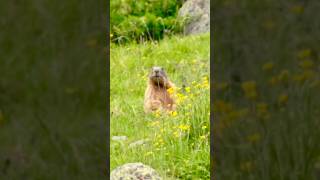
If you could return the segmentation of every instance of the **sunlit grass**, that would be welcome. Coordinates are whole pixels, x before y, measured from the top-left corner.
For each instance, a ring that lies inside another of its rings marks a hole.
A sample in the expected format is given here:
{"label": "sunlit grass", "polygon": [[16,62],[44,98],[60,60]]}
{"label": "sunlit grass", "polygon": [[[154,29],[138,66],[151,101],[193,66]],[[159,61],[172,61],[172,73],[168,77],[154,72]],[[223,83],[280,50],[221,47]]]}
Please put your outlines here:
{"label": "sunlit grass", "polygon": [[[118,136],[123,135],[129,138],[124,141],[111,141],[111,169],[122,164],[130,162],[142,162],[152,166],[164,177],[169,178],[194,179],[209,179],[209,162],[210,158],[209,149],[209,131],[210,127],[209,120],[210,105],[209,92],[209,35],[183,37],[174,37],[158,42],[152,42],[138,45],[134,44],[123,46],[112,46],[111,51],[111,136]],[[169,93],[176,97],[178,110],[167,113],[156,112],[146,115],[143,111],[143,105],[144,93],[147,83],[147,75],[150,69],[154,65],[162,66],[167,72],[170,79],[176,84],[177,88],[171,89],[167,89]],[[138,140],[145,140],[144,145],[132,147],[129,144]]]}

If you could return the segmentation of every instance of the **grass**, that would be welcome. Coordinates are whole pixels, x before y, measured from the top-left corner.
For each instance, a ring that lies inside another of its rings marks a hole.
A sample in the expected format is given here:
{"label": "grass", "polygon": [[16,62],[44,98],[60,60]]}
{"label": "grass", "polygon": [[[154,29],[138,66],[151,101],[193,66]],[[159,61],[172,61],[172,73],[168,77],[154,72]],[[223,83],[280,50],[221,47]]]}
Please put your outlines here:
{"label": "grass", "polygon": [[107,12],[105,1],[81,2],[73,0],[65,2],[41,1],[0,1],[1,24],[0,43],[0,133],[0,179],[105,179],[106,143],[106,88],[105,77],[106,73],[105,32],[106,24],[104,18]]}
{"label": "grass", "polygon": [[215,28],[214,32],[215,37],[214,72],[214,111],[215,121],[214,125],[215,169],[215,179],[247,179],[278,180],[319,179],[319,163],[320,151],[319,140],[320,136],[319,129],[320,102],[319,95],[319,33],[319,22],[315,19],[319,14],[319,2],[311,0],[306,2],[294,1],[243,1],[239,2],[233,1],[214,1],[214,7],[213,16],[215,20]]}
{"label": "grass", "polygon": [[[206,35],[183,37],[175,36],[171,38],[166,38],[159,42],[151,42],[139,44],[132,43],[128,45],[118,46],[112,45],[110,50],[111,56],[111,95],[110,99],[111,121],[111,137],[116,136],[127,136],[127,140],[119,141],[111,140],[110,150],[111,164],[111,169],[123,164],[131,162],[141,162],[151,166],[167,179],[209,179],[209,166],[210,162],[209,145],[209,114],[210,110],[209,87],[208,81],[209,75],[210,35]],[[143,105],[144,93],[147,83],[147,75],[151,67],[156,65],[164,67],[171,80],[178,86],[177,93],[179,104],[177,111],[167,115],[158,113],[146,114],[143,111]],[[143,139],[147,140],[144,145],[130,147],[130,143]]]}

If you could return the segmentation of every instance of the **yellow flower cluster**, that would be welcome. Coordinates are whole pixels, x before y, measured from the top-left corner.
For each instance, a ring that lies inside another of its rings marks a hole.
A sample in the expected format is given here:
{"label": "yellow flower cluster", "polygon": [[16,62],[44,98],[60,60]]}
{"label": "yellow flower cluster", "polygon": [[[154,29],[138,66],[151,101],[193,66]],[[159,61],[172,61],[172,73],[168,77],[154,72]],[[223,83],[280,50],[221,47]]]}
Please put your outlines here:
{"label": "yellow flower cluster", "polygon": [[175,117],[176,115],[177,117],[177,111],[173,111],[171,114],[171,116]]}
{"label": "yellow flower cluster", "polygon": [[290,78],[290,72],[287,70],[282,70],[279,74],[270,78],[269,83],[269,84],[273,86],[278,84],[280,83],[284,83],[284,84],[289,82]]}
{"label": "yellow flower cluster", "polygon": [[301,61],[299,65],[301,67],[304,69],[309,69],[315,66],[314,62],[311,60],[307,59],[302,61]]}
{"label": "yellow flower cluster", "polygon": [[285,105],[288,101],[289,98],[287,94],[285,93],[284,93],[278,96],[278,104],[281,105]]}
{"label": "yellow flower cluster", "polygon": [[183,131],[188,131],[190,129],[190,125],[182,125],[184,124],[180,125],[179,124],[178,128]]}
{"label": "yellow flower cluster", "polygon": [[303,49],[299,51],[297,56],[298,56],[299,59],[303,59],[308,58],[311,56],[311,50],[309,49]]}
{"label": "yellow flower cluster", "polygon": [[265,63],[262,67],[262,70],[265,71],[269,71],[273,69],[274,68],[274,64],[271,62],[267,62],[269,63]]}
{"label": "yellow flower cluster", "polygon": [[296,14],[300,14],[304,12],[304,7],[300,5],[295,5],[291,7],[290,10],[292,13]]}
{"label": "yellow flower cluster", "polygon": [[254,100],[257,98],[258,94],[256,88],[256,82],[254,81],[245,81],[247,82],[243,82],[241,86],[245,94],[245,97],[249,99]]}
{"label": "yellow flower cluster", "polygon": [[155,148],[156,147],[160,147],[164,145],[165,143],[162,137],[160,136],[162,135],[156,135],[156,141],[154,143]]}
{"label": "yellow flower cluster", "polygon": [[261,137],[262,136],[258,133],[254,133],[256,134],[249,135],[247,138],[247,141],[251,143],[256,143],[260,141]]}
{"label": "yellow flower cluster", "polygon": [[293,79],[294,82],[302,83],[306,81],[306,80],[310,80],[316,77],[317,73],[313,70],[306,70],[301,73],[293,75],[292,79]]}

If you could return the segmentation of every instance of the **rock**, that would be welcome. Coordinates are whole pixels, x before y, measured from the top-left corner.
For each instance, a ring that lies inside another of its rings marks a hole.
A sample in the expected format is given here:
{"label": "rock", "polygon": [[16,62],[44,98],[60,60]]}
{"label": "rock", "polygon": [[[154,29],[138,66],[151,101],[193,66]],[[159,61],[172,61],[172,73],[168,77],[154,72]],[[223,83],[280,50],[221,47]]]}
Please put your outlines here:
{"label": "rock", "polygon": [[148,141],[148,139],[143,139],[136,141],[129,144],[129,147],[132,147],[130,148],[134,147],[146,144]]}
{"label": "rock", "polygon": [[143,164],[139,162],[137,163],[128,163],[118,167],[112,171],[110,176],[110,180],[162,180],[162,179],[156,171],[149,166]]}
{"label": "rock", "polygon": [[210,32],[210,0],[187,0],[180,9],[179,12],[178,16],[184,18],[188,19],[184,28],[184,32],[186,35],[193,34],[198,34],[203,33]]}
{"label": "rock", "polygon": [[122,141],[127,140],[127,136],[112,136],[112,140],[117,141]]}

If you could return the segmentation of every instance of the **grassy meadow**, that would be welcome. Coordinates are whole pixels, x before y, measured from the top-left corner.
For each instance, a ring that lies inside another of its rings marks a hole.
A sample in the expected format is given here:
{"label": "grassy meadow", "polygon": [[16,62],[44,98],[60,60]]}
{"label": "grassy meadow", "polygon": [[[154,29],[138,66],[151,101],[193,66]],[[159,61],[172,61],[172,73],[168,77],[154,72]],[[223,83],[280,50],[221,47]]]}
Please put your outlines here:
{"label": "grassy meadow", "polygon": [[[210,154],[209,135],[210,131],[209,116],[210,110],[209,87],[210,69],[209,65],[210,53],[210,37],[208,33],[203,35],[191,36],[186,37],[174,36],[162,40],[158,42],[152,41],[138,44],[134,43],[123,45],[118,45],[112,44],[110,51],[110,75],[111,79],[110,86],[111,138],[114,136],[126,136],[128,139],[120,140],[111,140],[110,145],[111,170],[120,165],[131,162],[141,162],[151,166],[159,172],[164,179],[209,179]],[[178,110],[168,114],[164,114],[157,112],[150,114],[145,114],[143,108],[144,92],[147,85],[147,76],[152,66],[162,66],[165,70],[172,81],[176,84],[177,88],[174,90],[178,101]],[[131,145],[140,140],[144,141],[139,145]]]}
{"label": "grassy meadow", "polygon": [[304,1],[219,1],[212,1],[214,9],[212,15],[214,19],[214,72],[212,76],[215,82],[213,87],[214,95],[214,112],[215,120],[213,125],[214,129],[215,165],[215,179],[221,179],[304,180],[320,179],[320,130],[320,99],[319,95],[320,87],[319,30],[320,24],[318,19],[320,3],[316,0]]}

